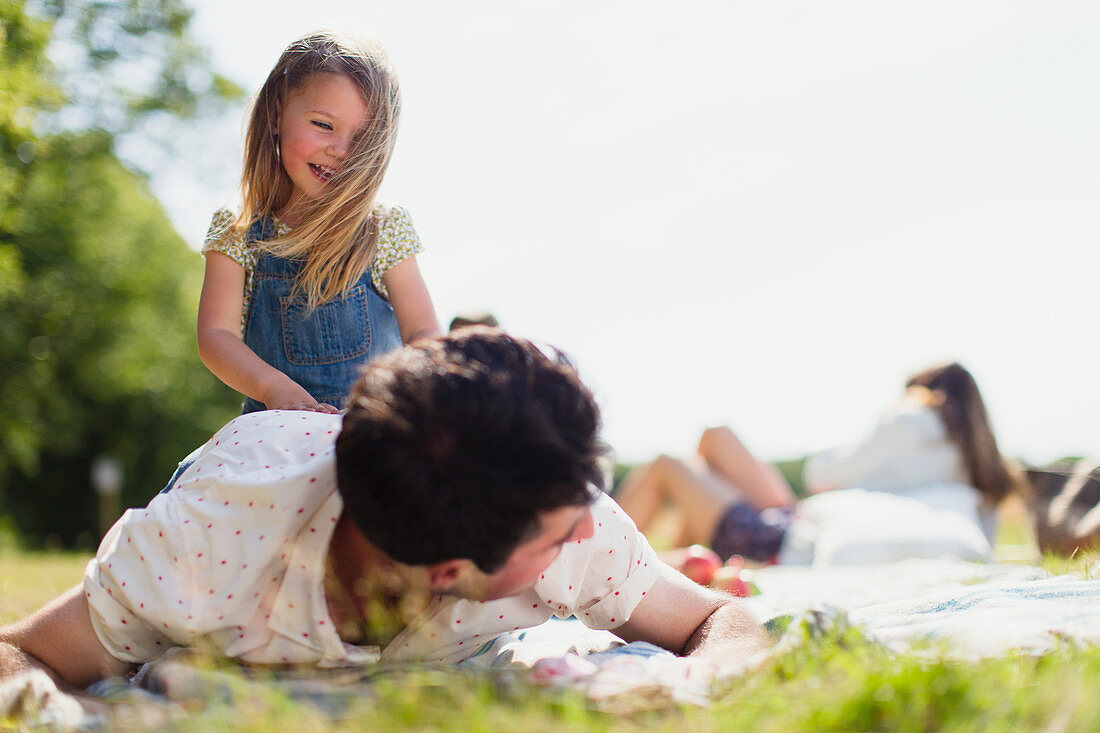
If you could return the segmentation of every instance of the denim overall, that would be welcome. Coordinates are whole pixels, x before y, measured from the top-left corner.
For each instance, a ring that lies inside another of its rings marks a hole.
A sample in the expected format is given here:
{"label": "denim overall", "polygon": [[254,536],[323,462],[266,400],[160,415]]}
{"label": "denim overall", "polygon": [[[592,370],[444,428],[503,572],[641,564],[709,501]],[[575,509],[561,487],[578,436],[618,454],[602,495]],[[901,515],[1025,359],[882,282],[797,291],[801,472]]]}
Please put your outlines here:
{"label": "denim overall", "polygon": [[[400,332],[392,306],[375,291],[368,271],[354,284],[345,297],[320,305],[310,313],[303,298],[290,296],[301,263],[262,252],[252,275],[250,300],[245,320],[243,340],[264,361],[283,372],[309,392],[317,401],[341,407],[363,364],[402,345]],[[277,229],[271,220],[257,219],[248,230],[245,240],[250,243],[275,238]],[[243,413],[266,409],[262,403],[249,397],[243,404]]]}

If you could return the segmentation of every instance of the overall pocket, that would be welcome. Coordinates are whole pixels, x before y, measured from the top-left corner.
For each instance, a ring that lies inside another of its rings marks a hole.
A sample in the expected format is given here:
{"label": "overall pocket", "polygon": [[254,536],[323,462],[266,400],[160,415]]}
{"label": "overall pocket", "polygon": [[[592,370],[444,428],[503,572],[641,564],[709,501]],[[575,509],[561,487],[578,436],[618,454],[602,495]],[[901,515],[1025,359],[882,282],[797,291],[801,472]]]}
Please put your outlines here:
{"label": "overall pocket", "polygon": [[344,298],[321,305],[309,313],[302,299],[287,296],[280,298],[283,341],[286,358],[292,365],[313,365],[334,364],[362,357],[369,352],[371,344],[371,330],[368,312],[366,285],[360,282]]}

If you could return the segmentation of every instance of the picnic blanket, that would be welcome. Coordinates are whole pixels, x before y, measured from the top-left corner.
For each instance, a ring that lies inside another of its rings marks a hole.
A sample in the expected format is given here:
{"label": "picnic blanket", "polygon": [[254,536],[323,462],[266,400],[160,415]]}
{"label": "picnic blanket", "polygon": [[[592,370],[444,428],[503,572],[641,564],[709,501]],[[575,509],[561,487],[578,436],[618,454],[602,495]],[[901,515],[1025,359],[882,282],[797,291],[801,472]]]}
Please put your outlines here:
{"label": "picnic blanket", "polygon": [[[101,729],[120,714],[154,728],[189,709],[206,704],[232,704],[237,695],[254,696],[258,686],[315,706],[321,714],[338,719],[352,702],[370,698],[376,680],[434,671],[451,679],[466,674],[471,680],[500,679],[576,689],[605,709],[655,707],[672,703],[706,705],[715,682],[743,673],[753,660],[733,660],[722,668],[679,657],[642,641],[626,644],[609,632],[589,630],[576,620],[552,620],[538,627],[507,634],[485,643],[464,664],[449,668],[374,665],[350,670],[281,672],[200,668],[190,663],[187,650],[175,651],[146,666],[133,680],[111,679],[91,687],[89,694],[112,703],[109,714],[85,712],[40,673],[20,676],[0,684],[0,719],[64,728]],[[854,629],[899,654],[945,654],[969,659],[1020,653],[1042,654],[1062,644],[1100,645],[1100,565],[1082,577],[1053,576],[1033,566],[973,563],[945,557],[846,567],[770,567],[752,572],[761,594],[745,600],[749,612],[771,629],[785,629],[772,653],[781,653],[819,632],[840,626]]]}
{"label": "picnic blanket", "polygon": [[767,623],[786,618],[806,624],[844,623],[860,630],[869,640],[883,644],[896,653],[944,654],[958,658],[976,659],[1016,653],[1043,654],[1062,644],[1100,644],[1100,580],[1095,579],[1100,567],[1089,573],[1094,580],[1065,575],[1052,576],[1036,566],[970,563],[950,558],[937,559],[912,559],[874,565],[821,567],[769,567],[754,572],[752,578],[762,593],[746,600],[747,607],[759,621]]}

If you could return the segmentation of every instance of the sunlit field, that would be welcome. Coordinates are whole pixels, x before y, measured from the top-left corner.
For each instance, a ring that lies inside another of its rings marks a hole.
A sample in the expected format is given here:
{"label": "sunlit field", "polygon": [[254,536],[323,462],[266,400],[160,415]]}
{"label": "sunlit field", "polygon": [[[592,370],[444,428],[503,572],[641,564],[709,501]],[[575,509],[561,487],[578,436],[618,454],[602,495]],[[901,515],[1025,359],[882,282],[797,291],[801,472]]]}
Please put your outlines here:
{"label": "sunlit field", "polygon": [[[223,662],[209,662],[241,689],[160,714],[155,723],[190,730],[297,730],[428,729],[557,731],[566,730],[904,730],[1100,730],[1100,650],[1065,647],[1043,657],[1015,656],[975,663],[894,655],[849,631],[840,631],[773,658],[757,670],[717,688],[710,708],[683,706],[639,695],[597,705],[574,693],[531,686],[520,669],[489,675],[428,667],[396,670],[360,684],[337,709],[323,710],[261,683],[247,682]],[[6,623],[29,612],[79,581],[87,555],[64,553],[28,553],[9,545],[0,552],[0,622]],[[1004,514],[999,548],[1007,562],[1036,557],[1022,513],[1009,505]],[[1048,571],[1094,577],[1100,572],[1100,552],[1068,558],[1046,557],[1039,561]],[[130,714],[115,722],[148,725],[151,720]]]}
{"label": "sunlit field", "polygon": [[32,612],[54,597],[80,582],[84,567],[90,558],[89,554],[77,553],[32,553],[11,549],[0,549],[0,624],[7,624]]}

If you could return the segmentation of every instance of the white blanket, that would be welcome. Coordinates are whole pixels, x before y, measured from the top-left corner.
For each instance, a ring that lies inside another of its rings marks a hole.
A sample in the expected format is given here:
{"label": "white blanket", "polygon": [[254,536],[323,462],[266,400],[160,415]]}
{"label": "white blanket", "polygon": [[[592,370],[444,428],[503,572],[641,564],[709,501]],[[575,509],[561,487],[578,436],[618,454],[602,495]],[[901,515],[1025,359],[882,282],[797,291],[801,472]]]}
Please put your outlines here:
{"label": "white blanket", "polygon": [[927,560],[913,559],[878,565],[824,568],[772,567],[755,571],[752,577],[762,594],[745,601],[749,609],[761,622],[814,609],[820,617],[842,617],[870,638],[901,654],[920,646],[929,654],[932,647],[956,657],[975,658],[999,656],[1013,652],[1044,654],[1062,643],[1100,644],[1100,580],[1065,576],[1051,577],[1038,567],[971,563],[953,559]]}
{"label": "white blanket", "polygon": [[[948,557],[937,559],[912,559],[868,565],[823,567],[776,566],[753,571],[751,577],[762,593],[743,602],[762,624],[788,617],[795,620],[777,649],[800,643],[808,626],[855,626],[869,639],[900,653],[941,654],[970,659],[1020,652],[1043,654],[1063,643],[1100,645],[1100,581],[1064,576],[1054,577],[1034,566],[974,563]],[[659,697],[684,702],[706,703],[709,686],[717,679],[745,671],[744,664],[721,669],[702,668],[649,645],[637,643],[615,647],[615,638],[606,632],[592,632],[576,621],[553,621],[538,628],[500,638],[486,645],[474,664],[490,666],[513,663],[532,666],[535,680],[578,687],[593,699],[606,701],[624,693],[661,693]]]}

